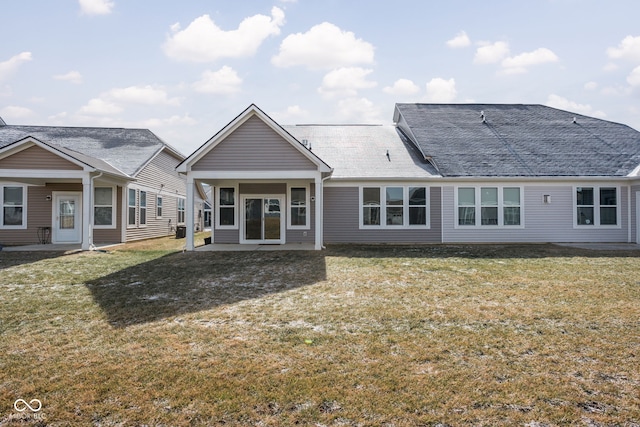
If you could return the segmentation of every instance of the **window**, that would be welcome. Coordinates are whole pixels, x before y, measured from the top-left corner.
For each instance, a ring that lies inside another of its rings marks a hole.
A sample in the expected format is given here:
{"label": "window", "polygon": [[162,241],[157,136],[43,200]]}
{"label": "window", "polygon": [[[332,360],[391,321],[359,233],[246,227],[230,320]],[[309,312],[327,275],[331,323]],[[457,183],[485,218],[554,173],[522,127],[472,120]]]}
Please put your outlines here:
{"label": "window", "polygon": [[185,199],[179,198],[177,201],[177,220],[178,224],[184,224],[185,222]]}
{"label": "window", "polygon": [[457,226],[521,226],[521,187],[459,187],[457,190]]}
{"label": "window", "polygon": [[579,226],[599,226],[597,225],[615,226],[618,224],[617,187],[577,187],[575,193],[576,199],[576,224]]}
{"label": "window", "polygon": [[220,187],[218,194],[218,204],[219,210],[218,221],[218,225],[224,227],[235,227],[236,207],[236,191],[234,187]]}
{"label": "window", "polygon": [[428,211],[427,188],[423,187],[387,186],[389,187],[361,187],[361,226],[366,227],[370,226],[395,228],[402,227],[428,227]]}
{"label": "window", "polygon": [[156,218],[162,218],[163,200],[162,196],[157,196],[156,203]]}
{"label": "window", "polygon": [[291,187],[289,193],[290,212],[289,225],[292,228],[309,228],[308,213],[307,207],[308,203],[307,199],[308,193],[308,189],[305,187]]}
{"label": "window", "polygon": [[145,191],[140,191],[139,196],[139,206],[140,210],[139,217],[139,225],[146,225],[147,221],[147,214],[146,216],[147,210],[147,192]]}
{"label": "window", "polygon": [[129,189],[128,192],[128,226],[136,226],[136,205],[137,207],[136,200],[136,189]]}
{"label": "window", "polygon": [[95,187],[94,192],[94,226],[97,228],[104,228],[115,227],[114,215],[115,195],[115,190],[111,187]]}
{"label": "window", "polygon": [[0,186],[0,203],[2,207],[0,225],[4,228],[26,228],[26,206],[25,187],[21,186],[8,186]]}

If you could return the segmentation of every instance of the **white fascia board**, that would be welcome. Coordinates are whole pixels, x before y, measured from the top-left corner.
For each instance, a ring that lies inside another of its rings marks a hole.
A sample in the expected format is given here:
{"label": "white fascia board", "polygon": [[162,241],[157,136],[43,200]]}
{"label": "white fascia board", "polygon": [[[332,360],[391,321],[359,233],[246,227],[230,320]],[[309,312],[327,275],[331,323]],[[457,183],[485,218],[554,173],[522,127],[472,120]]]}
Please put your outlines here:
{"label": "white fascia board", "polygon": [[189,171],[188,176],[194,179],[210,180],[217,179],[249,180],[262,179],[277,180],[300,179],[314,179],[320,176],[320,172],[316,171]]}

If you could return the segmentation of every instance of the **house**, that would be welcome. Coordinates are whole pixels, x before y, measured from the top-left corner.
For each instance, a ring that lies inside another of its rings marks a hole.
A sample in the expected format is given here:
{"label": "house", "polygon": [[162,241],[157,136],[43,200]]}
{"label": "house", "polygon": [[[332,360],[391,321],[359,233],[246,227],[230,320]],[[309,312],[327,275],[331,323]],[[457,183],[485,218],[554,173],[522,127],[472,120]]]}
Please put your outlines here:
{"label": "house", "polygon": [[[330,243],[393,243],[406,244],[472,242],[640,242],[640,132],[627,126],[539,105],[471,104],[396,104],[393,125],[310,125],[282,126],[252,104],[181,163],[176,170],[187,175],[187,211],[192,210],[198,182],[211,185],[212,241],[217,244],[307,244],[316,249]],[[187,249],[193,249],[192,216],[187,215]]]}
{"label": "house", "polygon": [[[185,157],[147,129],[27,126],[8,125],[0,119],[0,245],[22,245],[38,243],[79,244],[84,251],[99,243],[118,243],[168,235],[176,232],[176,227],[186,225],[186,178],[174,169]],[[203,205],[201,192],[199,188],[190,210],[196,217],[191,220],[192,227],[201,228]]]}

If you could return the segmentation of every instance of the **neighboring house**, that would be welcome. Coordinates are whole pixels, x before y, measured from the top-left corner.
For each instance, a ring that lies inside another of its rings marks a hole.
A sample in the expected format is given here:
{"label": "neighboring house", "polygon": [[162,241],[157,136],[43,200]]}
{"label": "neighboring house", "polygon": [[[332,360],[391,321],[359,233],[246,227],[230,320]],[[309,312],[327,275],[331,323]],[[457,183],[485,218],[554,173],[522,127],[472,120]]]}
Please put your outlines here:
{"label": "neighboring house", "polygon": [[[212,187],[212,242],[219,244],[277,244],[308,243],[318,250],[326,243],[401,243],[406,244],[464,242],[640,242],[639,220],[640,212],[640,133],[627,126],[539,105],[442,104],[396,104],[393,125],[303,125],[282,127],[253,104],[182,162],[176,170],[187,175],[187,211],[191,210],[196,198],[196,183],[206,183]],[[187,220],[187,249],[193,249],[193,228]]]}
{"label": "neighboring house", "polygon": [[[93,244],[116,243],[168,235],[176,232],[176,227],[186,225],[186,179],[174,169],[185,157],[146,129],[23,126],[7,125],[0,119],[0,245],[22,245],[42,242],[79,244],[85,250],[90,249]],[[190,221],[195,229],[201,228],[203,206],[200,192],[190,210],[195,217]]]}

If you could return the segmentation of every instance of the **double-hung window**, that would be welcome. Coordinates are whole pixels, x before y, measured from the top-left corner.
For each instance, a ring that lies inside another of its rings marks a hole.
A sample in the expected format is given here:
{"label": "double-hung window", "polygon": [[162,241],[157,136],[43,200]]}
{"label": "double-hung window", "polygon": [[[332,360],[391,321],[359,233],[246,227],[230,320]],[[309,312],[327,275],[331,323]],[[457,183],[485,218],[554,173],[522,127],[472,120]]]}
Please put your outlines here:
{"label": "double-hung window", "polygon": [[298,228],[307,229],[309,228],[308,207],[308,198],[309,192],[307,187],[298,187],[292,186],[289,190],[289,228]]}
{"label": "double-hung window", "polygon": [[521,187],[458,187],[456,196],[457,200],[457,226],[521,226]]}
{"label": "double-hung window", "polygon": [[419,186],[367,186],[360,189],[360,213],[361,217],[360,224],[362,228],[394,228],[403,227],[407,228],[428,227],[429,223],[428,216],[428,210],[427,187]]}
{"label": "double-hung window", "polygon": [[236,188],[234,187],[220,187],[218,190],[218,212],[217,225],[221,227],[236,228]]}
{"label": "double-hung window", "polygon": [[161,196],[157,196],[156,201],[156,218],[158,219],[162,218],[163,212],[163,197]]}
{"label": "double-hung window", "polygon": [[128,191],[128,223],[127,221],[128,226],[135,226],[137,218],[136,219],[137,209],[137,190],[129,188]]}
{"label": "double-hung window", "polygon": [[94,228],[116,228],[114,212],[115,208],[115,191],[113,187],[95,187],[94,192]]}
{"label": "double-hung window", "polygon": [[140,191],[139,196],[139,210],[140,208],[139,217],[139,225],[146,225],[147,223],[147,192],[145,191]]}
{"label": "double-hung window", "polygon": [[575,193],[576,217],[576,226],[616,226],[619,224],[618,217],[618,191],[617,187],[576,187]]}
{"label": "double-hung window", "polygon": [[0,204],[2,208],[0,215],[0,228],[26,228],[26,215],[27,211],[26,206],[26,192],[24,186],[15,186],[11,185],[1,186],[0,184]]}
{"label": "double-hung window", "polygon": [[185,215],[185,199],[181,198],[177,198],[177,223],[180,224],[184,224],[186,216]]}

